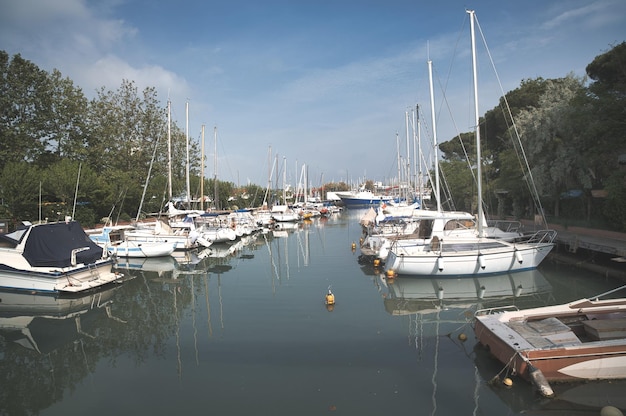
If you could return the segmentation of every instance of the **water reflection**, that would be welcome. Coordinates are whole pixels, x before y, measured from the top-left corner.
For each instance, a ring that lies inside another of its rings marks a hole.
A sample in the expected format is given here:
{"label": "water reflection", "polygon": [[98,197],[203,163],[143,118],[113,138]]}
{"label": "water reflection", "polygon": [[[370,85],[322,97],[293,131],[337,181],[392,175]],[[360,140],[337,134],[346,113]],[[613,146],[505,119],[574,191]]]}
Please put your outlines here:
{"label": "water reflection", "polygon": [[393,315],[399,315],[420,313],[424,314],[452,308],[458,309],[473,310],[482,308],[515,304],[521,307],[524,300],[530,299],[534,304],[538,300],[544,304],[551,299],[552,287],[539,270],[530,270],[520,272],[468,278],[450,278],[444,279],[407,277],[388,280],[381,277],[382,286],[387,290],[384,301],[386,311]]}
{"label": "water reflection", "polygon": [[[118,316],[112,308],[112,299],[115,292],[120,286],[116,286],[80,297],[65,298],[10,292],[0,292],[0,372],[0,414],[35,414],[61,398],[65,388],[72,387],[93,371],[99,358],[109,353],[112,328],[124,328],[127,322]],[[37,400],[33,400],[32,391],[37,391]]]}
{"label": "water reflection", "polygon": [[[519,382],[510,391],[486,383],[503,368],[498,362],[475,352],[470,324],[474,309],[500,304],[516,304],[523,307],[603,292],[612,282],[569,271],[559,274],[549,268],[540,274],[518,274],[473,280],[398,278],[390,284],[371,266],[360,268],[349,244],[361,235],[360,226],[347,215],[304,222],[287,232],[287,238],[261,232],[245,243],[219,246],[207,251],[184,252],[171,259],[122,260],[116,265],[130,278],[111,292],[101,292],[102,299],[84,298],[74,310],[55,300],[54,308],[81,311],[79,331],[73,314],[64,319],[69,331],[47,330],[34,338],[36,350],[18,327],[0,331],[0,414],[76,414],[107,415],[137,409],[146,414],[233,414],[318,415],[332,410],[361,415],[407,412],[421,414],[511,414],[551,406],[537,400],[528,384]],[[337,308],[329,314],[322,300],[330,284],[337,297]],[[12,304],[11,311],[16,316],[28,315]],[[51,309],[47,315],[64,315]],[[37,325],[24,327],[33,332]],[[582,405],[570,404],[575,411]]]}

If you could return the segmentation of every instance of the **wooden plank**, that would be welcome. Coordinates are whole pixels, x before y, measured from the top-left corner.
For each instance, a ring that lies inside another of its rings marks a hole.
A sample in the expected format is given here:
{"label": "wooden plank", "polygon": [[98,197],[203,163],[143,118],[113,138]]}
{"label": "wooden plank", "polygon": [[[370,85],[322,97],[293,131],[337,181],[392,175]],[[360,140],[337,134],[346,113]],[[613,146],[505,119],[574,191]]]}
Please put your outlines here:
{"label": "wooden plank", "polygon": [[587,333],[598,340],[621,338],[626,338],[626,319],[622,318],[620,319],[601,319],[584,321],[583,324]]}

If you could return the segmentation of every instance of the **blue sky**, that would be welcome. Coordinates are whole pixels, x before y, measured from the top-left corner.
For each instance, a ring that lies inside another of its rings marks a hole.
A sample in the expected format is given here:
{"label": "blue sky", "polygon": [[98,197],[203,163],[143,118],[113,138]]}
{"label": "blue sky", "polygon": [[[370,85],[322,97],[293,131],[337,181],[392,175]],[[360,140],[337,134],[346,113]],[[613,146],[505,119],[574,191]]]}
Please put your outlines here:
{"label": "blue sky", "polygon": [[[343,0],[293,1],[219,0],[184,1],[140,0],[0,0],[0,48],[12,55],[18,53],[44,70],[58,69],[91,97],[102,86],[116,91],[123,79],[133,80],[140,90],[147,86],[156,87],[164,106],[169,96],[175,121],[185,129],[185,103],[189,101],[189,132],[192,140],[200,140],[201,125],[206,125],[207,175],[213,176],[213,128],[218,127],[218,178],[243,185],[250,182],[264,186],[267,182],[269,148],[280,166],[287,165],[287,180],[296,185],[302,164],[307,164],[311,186],[330,181],[357,182],[365,178],[387,182],[397,175],[397,142],[406,154],[405,112],[419,104],[422,110],[421,136],[424,143],[432,139],[427,60],[433,60],[438,141],[445,141],[472,128],[472,107],[468,17],[465,9],[474,9],[504,92],[517,88],[523,79],[563,77],[570,73],[581,76],[593,58],[626,39],[626,0],[478,1],[465,1]],[[502,94],[484,46],[478,42],[480,115],[494,107]],[[430,146],[424,146],[425,159],[433,152]]]}

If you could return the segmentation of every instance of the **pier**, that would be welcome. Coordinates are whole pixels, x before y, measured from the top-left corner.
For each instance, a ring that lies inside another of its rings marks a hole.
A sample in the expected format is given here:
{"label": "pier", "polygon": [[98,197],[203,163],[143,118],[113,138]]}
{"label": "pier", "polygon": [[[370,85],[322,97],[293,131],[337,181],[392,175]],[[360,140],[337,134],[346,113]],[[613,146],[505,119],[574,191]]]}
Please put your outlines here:
{"label": "pier", "polygon": [[[595,272],[616,277],[626,281],[626,233],[597,229],[573,226],[566,227],[561,225],[549,224],[548,227],[557,231],[556,247],[550,255],[553,260],[576,265]],[[527,232],[537,227],[530,221],[523,221],[524,226]]]}

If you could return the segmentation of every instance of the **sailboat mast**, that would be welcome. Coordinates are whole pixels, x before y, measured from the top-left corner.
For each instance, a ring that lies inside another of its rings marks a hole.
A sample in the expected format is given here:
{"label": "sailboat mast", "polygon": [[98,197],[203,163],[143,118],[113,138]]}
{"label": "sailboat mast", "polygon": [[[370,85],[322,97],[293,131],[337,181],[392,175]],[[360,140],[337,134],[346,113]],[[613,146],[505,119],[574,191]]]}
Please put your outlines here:
{"label": "sailboat mast", "polygon": [[187,200],[188,208],[191,208],[191,203],[190,180],[190,167],[189,144],[189,118],[188,116],[189,104],[190,103],[186,102],[186,125],[185,129],[186,139],[186,184]]}
{"label": "sailboat mast", "polygon": [[286,161],[286,157],[283,156],[283,179],[282,188],[283,204],[286,205],[287,205],[286,196],[286,172],[287,166]]}
{"label": "sailboat mast", "polygon": [[218,169],[217,146],[217,128],[218,127],[214,126],[214,205],[216,210],[218,210],[219,198],[218,189]]}
{"label": "sailboat mast", "polygon": [[418,162],[415,166],[416,174],[415,182],[417,189],[418,196],[420,205],[423,209],[422,196],[422,172],[421,165],[422,161],[421,154],[421,146],[420,123],[419,108],[419,104],[416,104],[415,113],[415,121],[414,123],[415,127],[414,140],[417,140],[414,144],[414,161]]}
{"label": "sailboat mast", "polygon": [[406,181],[405,198],[408,204],[410,195],[409,192],[411,180],[410,149],[409,121],[409,114],[408,109],[405,112],[406,136],[406,166],[405,175]]}
{"label": "sailboat mast", "polygon": [[478,228],[479,237],[483,237],[483,216],[484,218],[482,200],[482,171],[481,146],[479,122],[478,94],[477,75],[476,51],[475,36],[475,12],[472,10],[468,10],[470,17],[471,44],[472,50],[472,64],[473,76],[475,123],[476,156],[477,174],[477,196]]}
{"label": "sailboat mast", "polygon": [[434,96],[432,74],[432,61],[428,59],[428,69],[429,75],[430,93],[431,115],[432,121],[434,157],[435,183],[435,187],[436,191],[435,194],[437,201],[437,211],[440,212],[442,211],[441,203],[439,174],[438,153],[437,132],[435,116],[434,100]]}
{"label": "sailboat mast", "polygon": [[401,175],[402,163],[401,161],[400,150],[399,135],[400,134],[396,133],[397,163],[398,186],[398,191],[396,196],[400,198],[401,186]]}
{"label": "sailboat mast", "polygon": [[205,152],[205,126],[206,125],[202,124],[201,129],[201,161],[200,184],[200,209],[204,211],[204,184]]}
{"label": "sailboat mast", "polygon": [[167,120],[168,150],[168,202],[172,200],[172,159],[171,136],[171,102],[168,98],[168,116]]}

